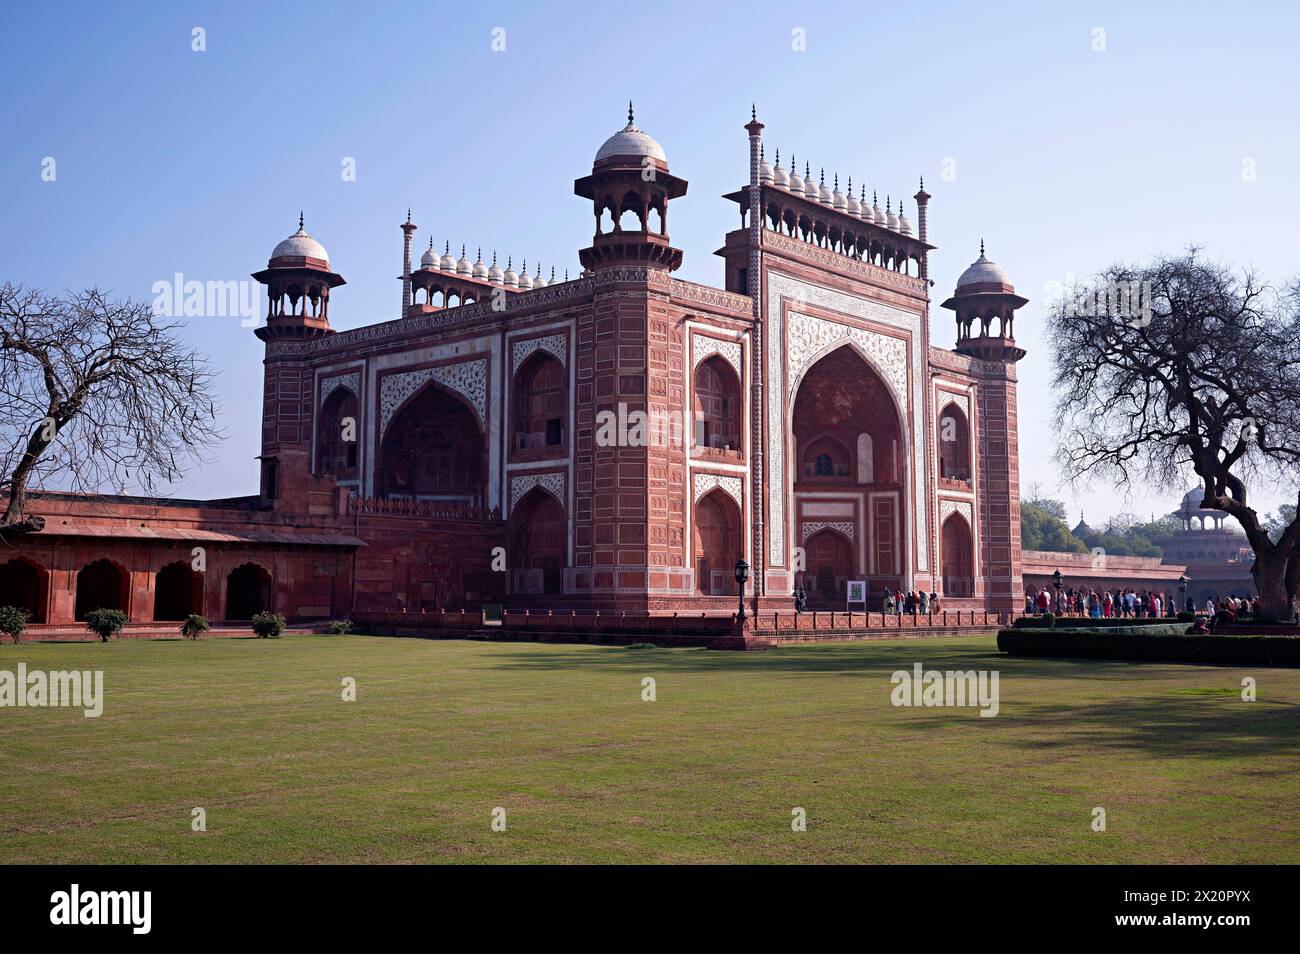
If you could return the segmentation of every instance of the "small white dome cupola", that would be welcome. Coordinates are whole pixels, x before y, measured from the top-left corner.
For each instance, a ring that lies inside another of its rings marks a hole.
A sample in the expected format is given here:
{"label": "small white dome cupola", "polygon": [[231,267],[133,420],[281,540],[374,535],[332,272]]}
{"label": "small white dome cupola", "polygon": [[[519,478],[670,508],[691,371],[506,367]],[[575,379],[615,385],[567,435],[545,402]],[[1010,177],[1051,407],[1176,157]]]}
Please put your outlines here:
{"label": "small white dome cupola", "polygon": [[804,179],[798,174],[795,162],[795,158],[792,154],[791,159],[790,171],[788,176],[789,190],[794,194],[802,195],[804,191]]}
{"label": "small white dome cupola", "polygon": [[759,180],[760,184],[774,184],[774,175],[772,167],[767,163],[764,153],[764,147],[760,147]]}
{"label": "small white dome cupola", "polygon": [[852,194],[852,181],[850,176],[848,180],[844,210],[849,215],[860,218],[861,214],[861,205],[857,197]]}
{"label": "small white dome cupola", "polygon": [[477,258],[473,266],[472,273],[472,277],[479,280],[487,280],[488,276],[488,266],[482,261],[481,246],[477,251]]}
{"label": "small white dome cupola", "polygon": [[512,260],[509,256],[507,267],[503,275],[503,283],[505,287],[518,288],[519,284],[518,275],[512,270]]}
{"label": "small white dome cupola", "polygon": [[788,173],[781,167],[780,161],[779,148],[776,152],[776,159],[773,171],[773,183],[776,187],[788,190],[790,186],[790,178]]}
{"label": "small white dome cupola", "polygon": [[533,280],[527,271],[526,258],[523,262],[522,269],[518,277],[518,282],[521,289],[529,290],[533,288]]}
{"label": "small white dome cupola", "polygon": [[464,276],[472,276],[473,266],[471,262],[467,258],[465,245],[462,245],[462,256],[456,264],[456,274]]}
{"label": "small white dome cupola", "polygon": [[429,243],[429,248],[421,255],[420,264],[422,269],[435,270],[439,270],[439,255],[433,247],[433,240],[431,236]]}
{"label": "small white dome cupola", "polygon": [[441,271],[454,274],[457,266],[456,259],[450,254],[449,247],[449,239],[445,243],[444,253],[440,260],[439,266]]}

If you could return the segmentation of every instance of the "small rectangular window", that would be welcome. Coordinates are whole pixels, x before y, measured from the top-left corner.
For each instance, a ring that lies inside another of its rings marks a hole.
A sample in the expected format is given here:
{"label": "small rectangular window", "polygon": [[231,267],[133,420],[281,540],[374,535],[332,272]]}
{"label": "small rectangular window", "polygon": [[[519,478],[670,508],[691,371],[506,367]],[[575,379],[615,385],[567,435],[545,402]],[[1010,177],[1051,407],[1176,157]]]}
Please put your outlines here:
{"label": "small rectangular window", "polygon": [[548,446],[559,446],[562,442],[562,420],[559,418],[553,418],[547,420],[546,429],[546,440]]}

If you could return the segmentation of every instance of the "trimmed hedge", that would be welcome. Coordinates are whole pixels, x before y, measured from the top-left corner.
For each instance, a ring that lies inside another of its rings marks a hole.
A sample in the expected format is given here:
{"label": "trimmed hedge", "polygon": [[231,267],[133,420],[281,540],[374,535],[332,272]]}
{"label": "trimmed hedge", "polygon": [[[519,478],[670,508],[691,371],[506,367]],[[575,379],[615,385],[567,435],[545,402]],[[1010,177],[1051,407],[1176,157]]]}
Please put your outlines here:
{"label": "trimmed hedge", "polygon": [[[1050,621],[1040,616],[1021,616],[1013,622],[1013,628],[1042,630],[1051,629],[1090,629],[1139,628],[1174,625],[1179,622],[1174,618],[1117,617],[1105,618],[1079,617],[1058,617]],[[1184,622],[1178,632],[1185,632],[1188,624]]]}
{"label": "trimmed hedge", "polygon": [[1013,655],[1044,657],[1202,663],[1213,664],[1259,664],[1279,666],[1300,666],[1300,637],[1255,635],[1165,635],[1146,633],[1103,633],[1080,630],[1030,630],[1022,628],[1001,630],[997,638],[998,650]]}

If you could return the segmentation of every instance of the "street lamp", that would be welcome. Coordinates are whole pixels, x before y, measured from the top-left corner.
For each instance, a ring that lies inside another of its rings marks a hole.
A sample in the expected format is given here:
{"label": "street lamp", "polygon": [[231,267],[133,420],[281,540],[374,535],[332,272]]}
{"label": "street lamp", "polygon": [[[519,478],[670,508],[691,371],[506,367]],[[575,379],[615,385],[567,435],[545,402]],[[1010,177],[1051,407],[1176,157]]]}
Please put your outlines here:
{"label": "street lamp", "polygon": [[1181,600],[1184,610],[1190,609],[1187,605],[1187,600],[1186,595],[1188,588],[1188,579],[1181,573],[1178,582]]}
{"label": "street lamp", "polygon": [[735,578],[738,584],[739,595],[738,602],[738,620],[742,621],[745,617],[744,600],[744,585],[748,578],[750,568],[748,563],[742,558],[735,563]]}
{"label": "street lamp", "polygon": [[1053,609],[1059,612],[1060,608],[1060,593],[1062,586],[1062,574],[1058,568],[1054,573],[1052,578],[1056,593],[1056,603]]}

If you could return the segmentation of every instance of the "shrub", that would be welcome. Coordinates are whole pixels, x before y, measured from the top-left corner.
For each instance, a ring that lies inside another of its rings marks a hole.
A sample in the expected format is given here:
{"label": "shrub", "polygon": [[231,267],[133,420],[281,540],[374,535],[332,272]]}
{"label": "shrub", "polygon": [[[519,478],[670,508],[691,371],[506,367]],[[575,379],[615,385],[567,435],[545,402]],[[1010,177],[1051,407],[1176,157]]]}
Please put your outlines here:
{"label": "shrub", "polygon": [[99,636],[102,642],[107,643],[114,636],[120,633],[128,619],[127,615],[123,610],[99,608],[89,611],[86,615],[86,624],[87,630]]}
{"label": "shrub", "polygon": [[1196,618],[1196,613],[1189,611],[1180,611],[1177,615],[1177,619],[1182,622],[1194,622]]}
{"label": "shrub", "polygon": [[19,642],[26,628],[29,617],[28,612],[24,609],[12,606],[0,606],[0,633],[9,635],[15,645]]}
{"label": "shrub", "polygon": [[1041,617],[1042,622],[1046,627],[1050,628],[1054,625],[1055,615],[1051,612],[1045,612]]}
{"label": "shrub", "polygon": [[196,640],[205,632],[210,631],[210,625],[208,620],[204,616],[197,614],[190,614],[182,624],[180,628],[181,635],[187,638]]}
{"label": "shrub", "polygon": [[261,638],[279,638],[282,634],[285,627],[285,620],[282,615],[262,610],[253,616],[251,622],[251,628],[256,635]]}
{"label": "shrub", "polygon": [[345,618],[341,619],[330,620],[327,624],[327,632],[331,635],[338,636],[347,635],[351,630],[353,625],[350,619]]}
{"label": "shrub", "polygon": [[626,645],[624,648],[630,650],[635,650],[658,649],[659,647],[655,644],[651,642],[639,642]]}

